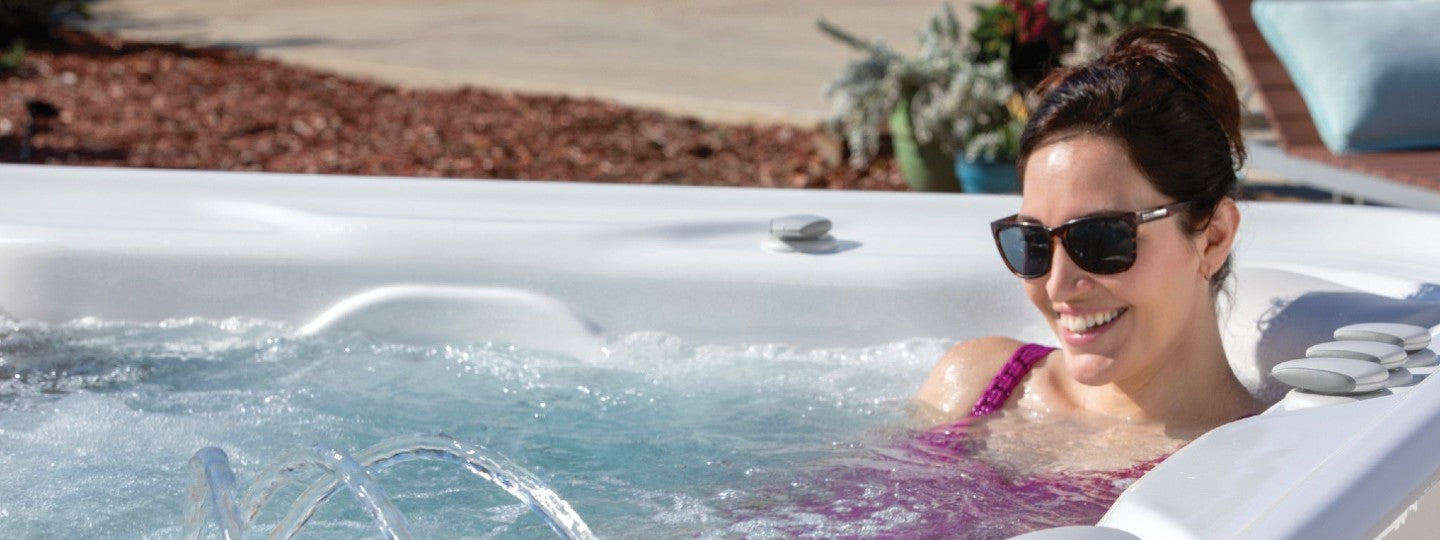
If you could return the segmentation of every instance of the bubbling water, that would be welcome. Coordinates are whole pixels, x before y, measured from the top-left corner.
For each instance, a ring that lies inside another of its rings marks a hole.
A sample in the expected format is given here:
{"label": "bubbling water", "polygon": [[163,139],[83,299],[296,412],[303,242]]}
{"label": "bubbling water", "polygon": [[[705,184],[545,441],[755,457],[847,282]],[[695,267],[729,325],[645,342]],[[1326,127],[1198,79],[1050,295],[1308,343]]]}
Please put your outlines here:
{"label": "bubbling water", "polygon": [[[1094,520],[1093,511],[1065,513],[1085,491],[1046,487],[1022,496],[1009,493],[1018,480],[985,467],[917,459],[902,448],[913,433],[906,426],[909,399],[949,341],[929,339],[850,349],[799,349],[780,345],[698,346],[658,332],[611,336],[599,357],[580,360],[490,343],[412,346],[348,334],[292,338],[293,329],[263,320],[181,320],[144,324],[81,320],[57,326],[0,321],[0,471],[0,536],[96,537],[121,531],[144,538],[179,538],[186,532],[186,463],[203,447],[223,448],[233,471],[261,485],[290,452],[319,440],[334,448],[363,448],[410,433],[445,433],[511,459],[570,506],[601,537],[819,537],[975,531],[979,537],[1018,533],[1033,528]],[[450,463],[428,462],[370,470],[416,537],[553,538],[552,526],[509,493],[476,482]],[[333,538],[375,536],[371,514],[355,504],[326,504],[305,521],[305,537]],[[236,502],[251,531],[285,529],[287,504],[257,505],[240,494]],[[300,501],[310,480],[271,488],[268,500]],[[988,516],[987,509],[1021,503],[1040,506]],[[364,467],[369,454],[361,450],[352,456]],[[1103,509],[1108,499],[1085,503]]]}

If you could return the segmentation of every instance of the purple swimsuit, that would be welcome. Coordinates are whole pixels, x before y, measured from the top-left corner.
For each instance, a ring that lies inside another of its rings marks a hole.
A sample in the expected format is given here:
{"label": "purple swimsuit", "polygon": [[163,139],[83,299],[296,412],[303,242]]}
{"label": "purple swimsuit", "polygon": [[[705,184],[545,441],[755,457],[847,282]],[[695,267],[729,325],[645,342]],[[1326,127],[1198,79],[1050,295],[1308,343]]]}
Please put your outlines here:
{"label": "purple swimsuit", "polygon": [[[872,447],[868,456],[840,468],[827,467],[801,477],[808,489],[783,494],[769,493],[762,501],[734,509],[735,518],[765,518],[773,532],[796,537],[851,538],[954,538],[977,539],[1006,538],[1034,530],[1065,525],[1095,524],[1124,489],[1158,463],[1162,457],[1121,470],[1014,475],[973,457],[986,440],[967,429],[978,419],[1002,408],[1020,382],[1053,348],[1028,343],[1017,350],[994,378],[967,418],[898,440],[893,446]],[[824,516],[824,521],[799,520],[793,516]]]}
{"label": "purple swimsuit", "polygon": [[1023,345],[1017,349],[994,377],[973,407],[969,416],[956,422],[935,427],[919,435],[916,440],[914,449],[935,458],[944,459],[955,456],[968,455],[972,451],[967,447],[973,442],[966,435],[967,428],[978,419],[1003,408],[1016,388],[1037,363],[1053,352],[1055,348],[1032,343]]}
{"label": "purple swimsuit", "polygon": [[[1120,470],[1011,476],[975,459],[976,446],[985,441],[967,432],[974,422],[1003,408],[1026,375],[1055,348],[1035,344],[1025,344],[1018,348],[991,381],[967,418],[922,432],[904,445],[907,460],[944,465],[935,477],[911,482],[930,485],[928,490],[939,495],[947,491],[935,487],[948,484],[957,494],[940,501],[937,510],[948,511],[943,519],[928,518],[930,528],[907,532],[940,533],[975,538],[1005,537],[1034,529],[1069,524],[1094,524],[1125,488],[1163,460],[1164,456]],[[983,501],[973,496],[977,490],[985,495]]]}
{"label": "purple swimsuit", "polygon": [[970,417],[979,417],[987,415],[1003,407],[1013,391],[1036,364],[1056,349],[1054,348],[1036,344],[1025,344],[1018,348],[994,378],[972,409]]}

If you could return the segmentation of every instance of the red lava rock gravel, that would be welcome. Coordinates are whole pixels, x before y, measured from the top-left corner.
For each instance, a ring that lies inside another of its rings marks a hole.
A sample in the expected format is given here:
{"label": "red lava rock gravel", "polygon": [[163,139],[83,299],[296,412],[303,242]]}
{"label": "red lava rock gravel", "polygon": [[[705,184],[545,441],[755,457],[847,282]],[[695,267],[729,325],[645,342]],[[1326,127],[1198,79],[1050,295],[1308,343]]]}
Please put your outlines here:
{"label": "red lava rock gravel", "polygon": [[414,90],[281,64],[236,51],[129,42],[92,34],[68,33],[60,44],[28,52],[19,68],[0,76],[0,161],[20,162],[31,120],[26,103],[41,101],[56,107],[55,118],[39,120],[28,162],[52,164],[470,178],[534,179],[667,184],[904,190],[894,161],[884,157],[862,171],[847,166],[832,140],[814,129],[780,125],[719,125],[591,99],[495,92],[481,89]]}

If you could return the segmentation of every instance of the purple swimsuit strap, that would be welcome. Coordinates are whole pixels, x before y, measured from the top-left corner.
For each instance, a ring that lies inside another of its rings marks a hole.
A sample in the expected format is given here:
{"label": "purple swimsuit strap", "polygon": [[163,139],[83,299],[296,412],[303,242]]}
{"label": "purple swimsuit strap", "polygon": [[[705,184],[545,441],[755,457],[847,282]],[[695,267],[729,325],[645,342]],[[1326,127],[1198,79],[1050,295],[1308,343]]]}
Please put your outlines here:
{"label": "purple swimsuit strap", "polygon": [[1031,343],[1023,345],[1016,350],[991,382],[971,411],[971,417],[985,416],[1003,407],[1024,376],[1029,373],[1035,364],[1052,352],[1054,348]]}

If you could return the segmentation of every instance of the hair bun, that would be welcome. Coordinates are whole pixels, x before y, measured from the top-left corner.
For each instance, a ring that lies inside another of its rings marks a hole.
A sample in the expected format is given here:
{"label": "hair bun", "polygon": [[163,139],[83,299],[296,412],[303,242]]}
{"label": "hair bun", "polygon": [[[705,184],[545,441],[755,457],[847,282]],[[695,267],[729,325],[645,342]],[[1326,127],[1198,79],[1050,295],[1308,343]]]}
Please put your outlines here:
{"label": "hair bun", "polygon": [[1240,105],[1235,88],[1218,56],[1212,48],[1190,34],[1173,29],[1158,27],[1130,29],[1114,39],[1098,63],[1118,70],[1134,72],[1142,76],[1163,76],[1172,79],[1204,102],[1227,138],[1238,170],[1246,158],[1240,127]]}

